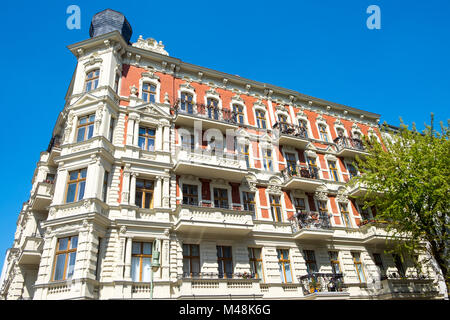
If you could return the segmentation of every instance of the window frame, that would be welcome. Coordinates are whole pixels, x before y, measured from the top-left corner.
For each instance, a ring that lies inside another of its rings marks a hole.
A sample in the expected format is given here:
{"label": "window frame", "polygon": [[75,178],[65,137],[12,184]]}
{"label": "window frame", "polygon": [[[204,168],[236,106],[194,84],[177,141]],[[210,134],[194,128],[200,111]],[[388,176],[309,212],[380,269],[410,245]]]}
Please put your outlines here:
{"label": "window frame", "polygon": [[[94,68],[96,69],[92,69],[86,72],[85,79],[84,88],[84,92],[89,92],[94,90],[98,88],[99,82],[100,72],[100,68]],[[91,85],[91,88],[88,91],[88,85]],[[90,73],[91,74],[93,74],[92,78],[89,78]],[[92,85],[93,83],[94,85],[93,87]],[[97,71],[97,75],[96,73]]]}
{"label": "window frame", "polygon": [[[314,273],[317,273],[319,270],[316,257],[315,256],[315,250],[305,249],[303,251],[303,256],[307,270],[307,273],[310,275]],[[311,266],[315,266],[312,269],[315,269],[312,272],[311,268]]]}
{"label": "window frame", "polygon": [[[366,277],[362,261],[361,260],[361,253],[359,252],[351,252],[352,257],[355,268],[356,273],[358,277],[360,283],[367,283],[367,277]],[[357,266],[359,265],[361,268],[362,274],[364,278],[364,281],[361,281],[361,278],[360,273]],[[358,257],[358,261],[356,260]]]}
{"label": "window frame", "polygon": [[[132,261],[134,256],[139,258],[139,281],[137,282],[142,282],[143,267],[142,263],[144,258],[149,258],[150,260],[150,264],[152,263],[153,247],[153,240],[152,242],[142,241],[132,241],[132,246],[133,248],[133,244],[138,243],[140,244],[140,253],[139,254],[133,253],[133,250],[131,250],[131,257]],[[144,252],[143,248],[146,243],[150,243],[151,254],[145,254],[142,252]],[[131,268],[132,269],[133,267],[133,262]]]}
{"label": "window frame", "polygon": [[[231,279],[233,276],[233,272],[234,268],[233,261],[232,246],[228,246],[218,245],[216,247],[217,253],[218,253],[220,247],[221,257],[217,254],[217,258],[218,268],[218,277],[221,278],[228,278],[227,274],[231,275]],[[230,257],[224,257],[224,248],[230,248]],[[227,272],[227,265],[228,264],[224,263],[228,261],[232,262],[231,263],[231,272]],[[222,264],[223,269],[222,267],[223,274],[221,275],[219,269],[220,271],[220,264]]]}
{"label": "window frame", "polygon": [[[142,82],[141,99],[148,103],[156,103],[158,86],[154,83],[149,81],[144,81]],[[146,84],[148,87],[148,89],[145,89]],[[150,90],[153,88],[151,87],[154,87],[154,91]],[[144,95],[146,95],[146,98],[144,98]],[[152,102],[152,98],[153,96],[153,100]]]}
{"label": "window frame", "polygon": [[[84,194],[86,189],[87,179],[87,168],[83,168],[74,170],[68,172],[68,177],[67,179],[65,197],[64,196],[65,201],[64,203],[71,203],[75,202],[80,201],[84,198]],[[75,189],[74,200],[69,202],[68,202],[67,195],[68,197],[69,186],[75,183],[76,185]],[[77,199],[79,196],[79,187],[81,182],[84,182],[83,197],[79,199]],[[77,174],[77,178],[74,180],[70,180],[71,173],[73,173],[74,172],[78,172]],[[81,174],[85,169],[86,173],[84,179]]]}
{"label": "window frame", "polygon": [[260,109],[255,109],[255,113],[256,125],[259,129],[267,129],[266,110]]}
{"label": "window frame", "polygon": [[[152,127],[149,127],[139,126],[138,132],[138,145],[140,148],[142,150],[150,152],[155,152],[156,150],[156,135],[157,129]],[[144,138],[144,149],[143,147],[139,145],[139,142],[140,138]],[[150,146],[149,141],[153,139],[153,149],[149,151],[148,147]],[[153,130],[155,135],[151,135],[149,132]],[[141,134],[141,130],[143,130],[146,132],[143,134]]]}
{"label": "window frame", "polygon": [[[282,204],[281,201],[281,196],[279,195],[269,194],[270,203],[272,218],[274,222],[282,222],[284,221]],[[274,214],[275,210],[275,208],[279,208],[280,212],[279,213],[281,219],[278,219],[278,214],[276,215]],[[273,200],[278,199],[278,203],[277,203]]]}
{"label": "window frame", "polygon": [[[75,142],[77,143],[86,141],[90,139],[94,136],[95,122],[95,113],[91,113],[86,115],[80,116],[78,117],[77,122],[75,138]],[[78,134],[80,129],[81,129],[83,128],[85,129],[82,140],[78,140]],[[92,135],[89,137],[90,128],[92,125]],[[80,123],[82,119],[86,119],[86,123]],[[91,116],[93,116],[93,120],[92,121],[90,120]]]}
{"label": "window frame", "polygon": [[328,163],[329,171],[330,175],[330,179],[337,182],[340,182],[339,172],[338,170],[337,161],[333,160],[329,160],[327,161]]}
{"label": "window frame", "polygon": [[[348,228],[352,228],[353,226],[350,215],[349,206],[349,204],[347,203],[342,202],[338,202],[338,205],[341,216],[341,218],[344,223],[343,225]],[[345,206],[346,210],[343,210],[344,207],[342,206]]]}
{"label": "window frame", "polygon": [[[282,283],[293,283],[294,278],[293,275],[292,266],[290,262],[289,249],[285,249],[279,248],[277,251],[278,264],[279,268],[281,265],[283,273],[280,276]],[[286,263],[287,265],[288,263],[291,276],[290,279],[292,280],[289,282],[287,281],[286,270]],[[287,260],[284,254],[285,252],[287,252]]]}
{"label": "window frame", "polygon": [[[199,186],[195,184],[193,184],[183,183],[182,186],[181,190],[182,192],[182,204],[185,205],[190,205],[197,206],[199,203],[199,190],[198,192]],[[196,198],[196,202],[189,203],[185,203],[185,197],[188,198]],[[196,190],[196,193],[190,193],[186,192],[189,191],[190,187],[193,187],[193,190]],[[185,188],[186,186],[186,190],[185,192]]]}
{"label": "window frame", "polygon": [[[189,244],[183,243],[183,273],[184,277],[186,276],[186,272],[184,271],[185,265],[185,259],[189,260],[189,277],[192,278],[197,276],[193,274],[192,269],[192,265],[193,260],[196,260],[198,264],[198,269],[200,274],[201,270],[200,259],[200,246],[197,244]],[[192,255],[193,250],[192,249],[193,246],[196,246],[198,250],[198,255],[196,256]],[[184,246],[188,246],[189,255],[185,255],[184,248]]]}
{"label": "window frame", "polygon": [[[72,236],[67,236],[59,238],[57,240],[54,258],[54,262],[51,281],[63,281],[71,279],[75,270],[77,252],[78,244],[78,235],[70,235]],[[57,262],[57,259],[59,255],[65,255],[63,275],[62,279],[55,279]],[[71,276],[69,277],[66,276],[68,262],[70,253],[72,253],[75,252],[75,261],[73,264],[73,272]],[[59,250],[60,245],[60,241],[63,239],[68,239],[67,245],[67,249],[65,250]],[[70,249],[73,237],[77,239],[77,247]]]}
{"label": "window frame", "polygon": [[[265,278],[264,273],[262,254],[262,249],[260,246],[259,248],[255,247],[248,247],[249,259],[251,273],[255,275],[255,279],[262,279],[264,283]],[[261,275],[258,275],[258,271],[257,264],[260,263],[261,265]],[[260,251],[259,252],[259,259],[255,254],[255,249]]]}
{"label": "window frame", "polygon": [[[141,179],[137,178],[136,180],[135,195],[135,205],[143,209],[153,209],[154,203],[154,192],[155,184],[154,180],[145,179]],[[149,204],[149,208],[145,208],[146,195],[151,193],[151,199]],[[137,196],[138,192],[142,192],[142,196],[141,203],[140,205],[136,204],[138,198]],[[146,187],[146,183],[151,181],[153,189],[147,189]],[[139,187],[138,186],[138,181],[143,181],[144,185],[144,187],[143,188]]]}
{"label": "window frame", "polygon": [[[339,255],[339,251],[333,250],[329,250],[328,253],[329,258],[332,271],[333,274],[341,274],[342,272],[342,270],[340,264]],[[333,267],[337,265],[337,270],[338,268],[339,272],[335,272],[335,267]],[[336,256],[334,257],[333,255],[335,254]]]}

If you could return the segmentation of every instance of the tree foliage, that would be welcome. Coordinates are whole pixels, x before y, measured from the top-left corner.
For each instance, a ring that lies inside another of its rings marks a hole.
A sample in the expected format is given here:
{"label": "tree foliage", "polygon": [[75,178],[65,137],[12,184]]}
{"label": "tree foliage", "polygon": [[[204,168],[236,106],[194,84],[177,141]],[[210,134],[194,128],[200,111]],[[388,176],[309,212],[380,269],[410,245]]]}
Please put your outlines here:
{"label": "tree foliage", "polygon": [[383,131],[387,132],[391,138],[383,139],[383,146],[374,138],[366,138],[364,143],[370,155],[362,158],[357,158],[357,164],[362,176],[355,178],[351,183],[358,183],[368,189],[363,199],[367,206],[377,206],[377,219],[388,221],[388,229],[398,244],[394,250],[406,252],[412,255],[421,249],[426,250],[434,258],[442,272],[449,292],[449,247],[450,175],[450,134],[448,126],[440,125],[440,133],[433,128],[433,115],[431,115],[431,122],[422,132],[418,132],[414,124],[410,130],[402,121],[399,130],[391,130],[388,126],[384,125]]}

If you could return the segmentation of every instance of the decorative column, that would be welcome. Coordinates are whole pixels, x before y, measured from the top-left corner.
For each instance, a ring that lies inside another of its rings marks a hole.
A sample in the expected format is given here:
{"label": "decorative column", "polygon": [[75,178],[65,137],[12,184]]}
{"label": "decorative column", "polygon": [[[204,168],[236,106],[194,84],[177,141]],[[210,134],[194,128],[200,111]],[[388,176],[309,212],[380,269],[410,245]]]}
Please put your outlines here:
{"label": "decorative column", "polygon": [[163,125],[163,151],[165,151],[169,152],[170,150],[170,127],[168,123]]}
{"label": "decorative column", "polygon": [[154,191],[154,208],[158,208],[161,207],[161,190],[162,192],[161,183],[162,178],[161,176],[157,176],[156,179],[156,185]]}
{"label": "decorative column", "polygon": [[134,146],[138,146],[139,134],[139,128],[140,118],[138,115],[135,119],[134,129],[134,133],[133,144]]}
{"label": "decorative column", "polygon": [[99,193],[99,184],[101,180],[100,177],[100,172],[101,164],[100,166],[101,158],[102,157],[93,155],[91,157],[91,162],[89,166],[88,166],[86,183],[86,187],[85,198],[97,198]]}
{"label": "decorative column", "polygon": [[166,208],[168,208],[170,205],[169,200],[170,202],[170,180],[168,176],[163,178],[163,195],[162,206]]}
{"label": "decorative column", "polygon": [[129,200],[130,184],[130,166],[129,164],[125,166],[125,167],[123,175],[123,187],[121,203],[127,205],[125,204],[129,204]]}
{"label": "decorative column", "polygon": [[161,151],[162,149],[162,142],[163,138],[162,129],[162,125],[158,125],[156,132],[156,138],[155,136],[156,143],[155,150],[157,151]]}
{"label": "decorative column", "polygon": [[136,178],[139,174],[135,172],[132,172],[131,175],[130,190],[130,194],[129,201],[130,205],[134,205],[135,203],[136,185]]}
{"label": "decorative column", "polygon": [[131,263],[132,257],[131,253],[132,247],[132,242],[133,238],[129,236],[129,237],[126,238],[126,248],[125,253],[126,251],[125,262],[125,269],[124,280],[131,281]]}
{"label": "decorative column", "polygon": [[131,114],[128,118],[127,132],[126,145],[132,145],[133,143],[134,125],[134,116],[133,118]]}

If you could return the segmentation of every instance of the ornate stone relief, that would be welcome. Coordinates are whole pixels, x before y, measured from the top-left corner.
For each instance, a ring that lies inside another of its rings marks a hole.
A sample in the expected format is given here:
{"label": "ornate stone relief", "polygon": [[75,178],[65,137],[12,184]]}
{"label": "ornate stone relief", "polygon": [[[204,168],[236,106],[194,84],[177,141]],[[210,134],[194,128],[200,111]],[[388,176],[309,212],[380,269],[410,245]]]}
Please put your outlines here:
{"label": "ornate stone relief", "polygon": [[155,39],[151,38],[144,39],[142,35],[140,35],[137,41],[138,42],[133,43],[132,46],[146,50],[169,56],[168,55],[170,54],[163,48],[165,47],[162,42],[162,41],[157,42]]}
{"label": "ornate stone relief", "polygon": [[328,195],[326,186],[325,186],[321,185],[323,186],[318,187],[314,195],[314,199],[321,201],[327,201],[328,199]]}
{"label": "ornate stone relief", "polygon": [[337,202],[346,203],[348,202],[348,198],[346,190],[344,187],[340,187],[338,190],[338,193],[336,197]]}

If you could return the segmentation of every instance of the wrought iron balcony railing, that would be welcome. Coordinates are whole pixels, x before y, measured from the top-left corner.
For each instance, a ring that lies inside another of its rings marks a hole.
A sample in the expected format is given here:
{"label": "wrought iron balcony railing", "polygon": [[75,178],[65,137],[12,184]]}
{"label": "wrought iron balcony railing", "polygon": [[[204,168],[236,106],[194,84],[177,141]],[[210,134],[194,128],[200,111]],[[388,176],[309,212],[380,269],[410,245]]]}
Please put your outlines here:
{"label": "wrought iron balcony railing", "polygon": [[202,272],[183,272],[181,278],[186,279],[211,279],[215,280],[220,279],[257,279],[257,277],[256,273],[252,273],[246,272],[240,273],[212,272],[208,273]]}
{"label": "wrought iron balcony railing", "polygon": [[283,134],[292,136],[300,138],[308,138],[308,134],[306,128],[304,127],[284,122],[276,122],[273,127],[273,129],[279,129],[281,134]]}
{"label": "wrought iron balcony railing", "polygon": [[363,143],[362,140],[353,138],[343,137],[345,136],[342,136],[335,138],[333,142],[337,145],[337,147],[338,151],[345,148],[353,149],[362,151],[366,151]]}
{"label": "wrought iron balcony railing", "polygon": [[238,125],[237,117],[237,113],[231,110],[222,108],[222,109],[215,106],[208,106],[204,104],[196,103],[185,101],[178,99],[172,107],[172,111],[176,114],[186,114],[191,115],[202,118],[223,122],[234,124]]}
{"label": "wrought iron balcony railing", "polygon": [[227,203],[219,203],[215,204],[214,201],[204,200],[202,201],[194,200],[188,199],[190,200],[183,200],[180,205],[185,206],[190,206],[202,208],[215,208],[228,210],[241,211],[250,212],[254,215],[254,210],[246,210],[243,205],[238,205]]}
{"label": "wrought iron balcony railing", "polygon": [[342,273],[323,273],[313,272],[313,273],[298,277],[300,283],[301,283],[304,295],[308,295],[317,292],[343,292],[347,289],[344,283]]}
{"label": "wrought iron balcony railing", "polygon": [[299,231],[302,229],[330,229],[331,225],[330,218],[328,213],[323,213],[311,211],[299,211],[293,216],[289,218],[292,224],[292,228],[294,233]]}
{"label": "wrought iron balcony railing", "polygon": [[317,168],[313,167],[308,168],[304,166],[300,166],[295,168],[288,167],[286,168],[281,171],[282,175],[285,179],[286,180],[292,178],[290,177],[295,177],[313,179],[319,179],[319,171]]}

